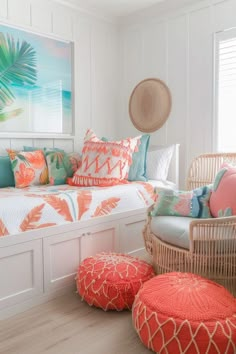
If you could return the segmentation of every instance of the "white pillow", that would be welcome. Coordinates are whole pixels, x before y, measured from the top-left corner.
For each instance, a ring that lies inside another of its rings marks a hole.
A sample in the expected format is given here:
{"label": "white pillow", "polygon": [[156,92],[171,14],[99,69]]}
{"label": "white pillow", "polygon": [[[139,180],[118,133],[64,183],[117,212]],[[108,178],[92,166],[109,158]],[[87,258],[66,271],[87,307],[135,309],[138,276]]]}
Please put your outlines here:
{"label": "white pillow", "polygon": [[173,154],[175,146],[171,145],[172,146],[158,148],[158,147],[154,148],[147,152],[146,171],[147,179],[157,180],[161,180],[165,181],[167,178],[170,164]]}

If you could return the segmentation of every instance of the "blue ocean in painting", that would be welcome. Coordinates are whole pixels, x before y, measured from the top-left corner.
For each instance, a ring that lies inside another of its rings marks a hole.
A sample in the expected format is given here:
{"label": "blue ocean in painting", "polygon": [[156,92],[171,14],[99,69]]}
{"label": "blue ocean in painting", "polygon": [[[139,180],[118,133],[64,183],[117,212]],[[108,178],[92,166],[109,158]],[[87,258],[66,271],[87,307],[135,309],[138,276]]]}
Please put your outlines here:
{"label": "blue ocean in painting", "polygon": [[[53,83],[46,84],[43,86],[26,86],[21,87],[16,85],[11,85],[15,98],[14,104],[9,107],[9,111],[17,110],[21,109],[21,112],[17,116],[18,121],[25,125],[24,131],[43,133],[59,133],[72,134],[72,104],[71,91],[63,90],[60,82],[55,82]],[[15,127],[10,131],[15,131]],[[25,118],[21,120],[21,116]]]}
{"label": "blue ocean in painting", "polygon": [[[9,70],[8,59],[13,57],[11,51],[15,50],[14,60],[11,64],[14,68],[15,75],[11,74],[11,81],[6,88],[2,100],[0,115],[0,132],[27,132],[40,133],[73,134],[72,111],[72,56],[73,50],[71,42],[51,38],[0,24],[1,46],[5,55],[3,62],[6,66],[2,68],[3,81]],[[27,61],[27,71],[24,65]],[[10,47],[7,43],[11,43]]]}

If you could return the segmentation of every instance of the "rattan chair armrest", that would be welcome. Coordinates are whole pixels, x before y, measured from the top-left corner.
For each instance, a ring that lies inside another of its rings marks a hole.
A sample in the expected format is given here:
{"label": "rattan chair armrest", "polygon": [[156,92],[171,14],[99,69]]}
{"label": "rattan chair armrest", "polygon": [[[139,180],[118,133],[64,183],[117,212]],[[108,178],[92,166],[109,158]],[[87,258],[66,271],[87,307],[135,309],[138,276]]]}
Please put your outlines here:
{"label": "rattan chair armrest", "polygon": [[228,217],[224,217],[204,219],[198,219],[193,220],[190,224],[189,232],[190,246],[190,251],[194,252],[194,242],[196,241],[205,243],[207,242],[218,241],[216,240],[222,241],[232,239],[236,241],[236,216],[232,216]]}

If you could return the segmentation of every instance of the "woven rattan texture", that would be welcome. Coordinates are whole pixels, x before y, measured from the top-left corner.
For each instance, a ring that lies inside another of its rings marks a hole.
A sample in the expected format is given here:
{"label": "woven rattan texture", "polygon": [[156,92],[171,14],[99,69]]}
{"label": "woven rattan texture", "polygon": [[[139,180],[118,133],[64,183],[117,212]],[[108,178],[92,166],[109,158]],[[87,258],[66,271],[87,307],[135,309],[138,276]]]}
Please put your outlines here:
{"label": "woven rattan texture", "polygon": [[131,309],[134,301],[135,296],[143,283],[153,277],[154,274],[152,266],[144,261],[135,258],[127,255],[112,253],[102,253],[92,257],[86,258],[80,265],[78,269],[77,280],[76,279],[78,292],[81,296],[89,305],[99,307],[105,310],[115,310],[119,311],[125,309]]}
{"label": "woven rattan texture", "polygon": [[236,354],[236,300],[226,289],[218,284],[194,274],[174,272],[157,276],[145,283],[137,295],[133,307],[132,312],[133,324],[142,342],[150,349],[159,354]]}
{"label": "woven rattan texture", "polygon": [[[152,256],[153,264],[157,273],[160,274],[173,271],[189,272],[197,274],[215,281],[224,286],[236,297],[236,216],[204,219],[195,219],[190,223],[189,232],[189,241],[190,249],[188,250],[170,245],[160,238],[157,231],[153,234],[151,228],[151,218],[150,215],[147,219],[143,233],[146,250]],[[236,164],[236,153],[218,153],[216,154],[204,154],[197,157],[192,161],[189,171],[187,181],[187,188],[190,190],[213,182],[218,171],[223,163]],[[153,209],[151,206],[149,212]]]}

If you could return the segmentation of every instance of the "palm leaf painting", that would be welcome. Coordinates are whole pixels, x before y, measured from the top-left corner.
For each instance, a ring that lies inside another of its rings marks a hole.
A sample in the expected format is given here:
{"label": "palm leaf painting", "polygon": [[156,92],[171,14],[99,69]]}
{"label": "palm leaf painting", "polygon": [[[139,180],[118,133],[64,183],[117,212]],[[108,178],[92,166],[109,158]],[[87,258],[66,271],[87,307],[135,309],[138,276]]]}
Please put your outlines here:
{"label": "palm leaf painting", "polygon": [[24,41],[15,40],[14,37],[8,34],[4,35],[4,34],[0,32],[0,122],[1,122],[14,117],[22,113],[22,109],[18,108],[12,111],[8,112],[3,111],[14,102],[15,98],[14,93],[12,89],[12,85],[19,86],[30,85],[34,85],[37,79],[36,58],[36,52],[30,43]]}

